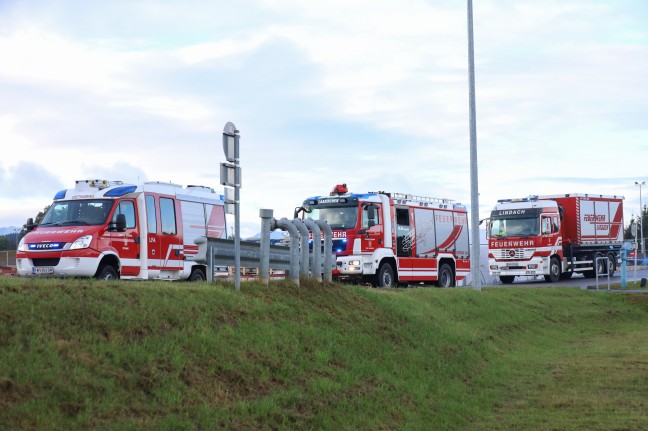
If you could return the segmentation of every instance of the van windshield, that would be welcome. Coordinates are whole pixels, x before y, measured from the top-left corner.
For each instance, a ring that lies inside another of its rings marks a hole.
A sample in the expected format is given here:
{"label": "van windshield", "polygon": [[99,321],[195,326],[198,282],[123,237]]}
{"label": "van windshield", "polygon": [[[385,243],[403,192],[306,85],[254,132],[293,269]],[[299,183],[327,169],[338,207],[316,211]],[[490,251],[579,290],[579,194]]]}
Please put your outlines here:
{"label": "van windshield", "polygon": [[88,200],[58,201],[53,203],[41,221],[40,226],[76,226],[101,225],[105,224],[115,201],[111,200],[102,199],[100,200]]}

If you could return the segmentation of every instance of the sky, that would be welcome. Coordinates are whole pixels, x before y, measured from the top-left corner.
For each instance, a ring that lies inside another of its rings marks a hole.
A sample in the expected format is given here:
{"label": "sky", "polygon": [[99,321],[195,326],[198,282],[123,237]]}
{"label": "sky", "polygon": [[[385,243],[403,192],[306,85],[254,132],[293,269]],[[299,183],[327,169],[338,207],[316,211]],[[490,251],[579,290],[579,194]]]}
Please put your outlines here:
{"label": "sky", "polygon": [[[467,12],[467,1],[454,0],[315,0],[179,1],[125,0],[0,0],[0,227],[22,225],[49,204],[56,193],[82,179],[107,179],[127,182],[160,181],[211,186],[221,193],[222,130],[231,120],[240,131],[241,199],[241,237],[251,236],[260,229],[259,209],[273,209],[276,218],[288,217],[309,196],[328,194],[335,184],[346,183],[352,192],[385,191],[452,199],[471,208]],[[583,193],[625,196],[626,224],[648,198],[648,188],[635,185],[648,180],[648,4],[644,0],[473,0],[474,21],[479,217],[485,219],[498,199],[547,194]]]}

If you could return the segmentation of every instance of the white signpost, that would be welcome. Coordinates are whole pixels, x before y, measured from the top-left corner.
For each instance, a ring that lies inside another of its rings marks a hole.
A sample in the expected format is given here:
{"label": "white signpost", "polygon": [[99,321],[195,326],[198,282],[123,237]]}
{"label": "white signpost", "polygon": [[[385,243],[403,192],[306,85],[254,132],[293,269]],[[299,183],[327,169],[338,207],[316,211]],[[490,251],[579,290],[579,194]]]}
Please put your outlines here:
{"label": "white signpost", "polygon": [[236,291],[240,291],[240,203],[241,169],[239,165],[239,132],[232,122],[226,122],[223,132],[223,148],[226,159],[228,163],[221,163],[220,174],[221,184],[225,186],[225,209],[227,214],[234,214],[235,222],[234,255],[235,253],[235,287]]}

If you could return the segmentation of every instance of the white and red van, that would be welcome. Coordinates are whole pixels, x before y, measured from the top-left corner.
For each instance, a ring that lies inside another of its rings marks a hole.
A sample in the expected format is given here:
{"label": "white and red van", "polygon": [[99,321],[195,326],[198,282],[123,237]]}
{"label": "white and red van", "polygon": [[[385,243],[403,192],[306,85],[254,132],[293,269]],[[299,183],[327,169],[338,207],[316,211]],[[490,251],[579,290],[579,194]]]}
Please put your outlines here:
{"label": "white and red van", "polygon": [[148,182],[141,184],[126,184],[120,181],[94,180],[77,181],[73,189],[62,190],[55,195],[54,200],[40,223],[36,226],[30,219],[26,225],[28,232],[19,243],[16,258],[17,271],[20,276],[96,277],[102,279],[175,279],[206,280],[207,267],[192,261],[198,249],[193,240],[199,237],[223,238],[227,235],[223,197],[210,188],[202,186],[184,186],[160,182]]}

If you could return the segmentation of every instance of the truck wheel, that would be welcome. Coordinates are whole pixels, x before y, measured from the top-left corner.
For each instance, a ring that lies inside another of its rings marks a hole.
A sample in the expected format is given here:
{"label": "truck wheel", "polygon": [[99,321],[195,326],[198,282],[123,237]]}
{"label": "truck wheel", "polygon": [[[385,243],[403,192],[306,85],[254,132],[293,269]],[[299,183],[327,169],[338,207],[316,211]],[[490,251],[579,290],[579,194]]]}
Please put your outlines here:
{"label": "truck wheel", "polygon": [[613,253],[609,253],[607,256],[609,263],[609,275],[611,278],[614,274],[616,269],[616,261],[615,256]]}
{"label": "truck wheel", "polygon": [[515,276],[500,276],[500,281],[504,284],[509,284],[513,283]]}
{"label": "truck wheel", "polygon": [[388,263],[384,263],[380,266],[375,285],[375,286],[382,287],[394,287],[394,275],[392,266]]}
{"label": "truck wheel", "polygon": [[203,269],[199,267],[197,267],[192,270],[191,274],[188,279],[189,281],[196,282],[201,282],[206,281],[206,277],[205,273]]}
{"label": "truck wheel", "polygon": [[438,277],[437,286],[443,288],[453,287],[455,285],[454,281],[454,275],[451,266],[447,264],[442,264],[440,268]]}
{"label": "truck wheel", "polygon": [[103,264],[97,272],[95,277],[100,280],[115,280],[119,279],[119,275],[117,271],[113,266],[108,264]]}
{"label": "truck wheel", "polygon": [[607,263],[606,261],[601,259],[599,261],[599,258],[603,257],[601,253],[596,253],[594,259],[595,275],[598,274],[599,276],[607,273]]}
{"label": "truck wheel", "polygon": [[563,280],[567,280],[571,278],[573,274],[573,272],[572,271],[569,271],[565,272],[560,275],[560,279]]}
{"label": "truck wheel", "polygon": [[560,278],[561,272],[561,270],[559,262],[556,258],[551,258],[550,261],[549,275],[544,275],[545,281],[553,283],[557,282]]}

